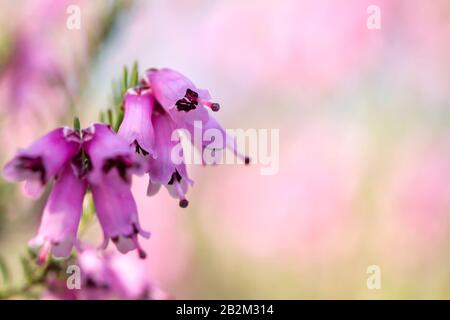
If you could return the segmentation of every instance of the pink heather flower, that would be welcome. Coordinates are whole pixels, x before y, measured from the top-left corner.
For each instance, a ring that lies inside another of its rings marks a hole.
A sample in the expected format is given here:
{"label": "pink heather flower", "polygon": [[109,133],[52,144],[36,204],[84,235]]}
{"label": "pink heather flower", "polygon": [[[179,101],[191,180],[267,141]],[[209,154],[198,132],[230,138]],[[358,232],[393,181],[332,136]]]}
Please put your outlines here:
{"label": "pink heather flower", "polygon": [[95,124],[82,131],[82,139],[77,131],[66,128],[56,129],[34,143],[27,149],[19,152],[5,167],[4,173],[9,180],[16,181],[25,180],[30,187],[26,189],[35,196],[50,178],[56,176],[56,180],[45,208],[38,236],[29,243],[34,246],[42,246],[38,260],[44,262],[50,251],[57,257],[68,257],[76,237],[84,195],[88,185],[92,191],[98,218],[104,233],[104,248],[111,238],[121,252],[125,253],[137,248],[141,258],[145,258],[145,252],[141,249],[137,240],[138,234],[148,238],[149,234],[141,229],[139,224],[136,205],[131,192],[131,173],[143,173],[145,168],[127,142],[113,132],[109,126],[102,124]]}
{"label": "pink heather flower", "polygon": [[118,135],[123,137],[127,142],[135,148],[136,152],[144,155],[153,154],[152,147],[154,139],[154,132],[151,120],[151,115],[153,111],[154,99],[149,89],[129,89],[126,94],[124,100],[124,106],[125,110],[124,117],[118,132]]}
{"label": "pink heather flower", "polygon": [[103,247],[106,248],[110,238],[115,243],[120,252],[125,253],[132,250],[137,249],[141,258],[145,258],[145,253],[141,248],[137,239],[138,234],[146,238],[151,235],[141,229],[138,219],[137,208],[130,189],[132,173],[143,173],[143,166],[138,160],[134,152],[123,138],[115,134],[109,126],[102,124],[95,124],[83,131],[83,146],[86,156],[90,162],[90,166],[87,178],[90,184],[98,218],[102,227],[104,235]]}
{"label": "pink heather flower", "polygon": [[148,164],[147,169],[149,173],[149,184],[147,190],[149,196],[156,194],[159,190],[161,185],[165,185],[171,195],[180,200],[180,206],[185,208],[188,204],[185,195],[188,189],[188,183],[193,183],[187,176],[186,168],[184,163],[176,164],[171,159],[172,148],[177,144],[171,140],[173,131],[177,128],[175,123],[172,118],[155,99],[149,89],[138,88],[138,89],[130,89],[125,96],[125,111],[124,120],[119,129],[118,134],[126,139],[129,145],[133,146],[137,152],[145,156],[152,152],[152,156],[146,157]]}
{"label": "pink heather flower", "polygon": [[171,69],[164,68],[159,70],[155,69],[151,69],[146,72],[144,76],[144,81],[151,89],[156,99],[161,105],[171,116],[180,127],[185,123],[191,123],[196,120],[202,121],[207,121],[209,117],[208,110],[204,107],[207,107],[214,111],[218,111],[220,107],[218,103],[214,103],[210,101],[211,97],[207,90],[197,88],[190,80],[181,74]]}
{"label": "pink heather flower", "polygon": [[102,124],[93,124],[88,128],[83,130],[83,148],[90,162],[88,177],[90,183],[95,184],[102,183],[102,177],[110,172],[114,167],[124,182],[130,183],[131,179],[131,174],[135,173],[139,174],[144,172],[144,168],[143,164],[139,162],[134,152],[130,148],[128,143],[121,137],[114,133],[108,125]]}
{"label": "pink heather flower", "polygon": [[147,278],[147,271],[143,262],[136,258],[135,256],[114,254],[108,254],[108,268],[113,276],[114,281],[113,286],[120,297],[127,299],[156,299],[160,298],[160,291],[156,288],[152,287]]}
{"label": "pink heather flower", "polygon": [[92,299],[96,300],[101,299],[106,299],[113,293],[114,289],[112,285],[114,280],[113,275],[107,266],[106,257],[103,257],[100,253],[93,249],[88,249],[78,253],[77,262],[81,272],[82,280],[81,288],[82,292],[77,295],[77,299]]}
{"label": "pink heather flower", "polygon": [[102,247],[106,248],[110,238],[114,242],[120,252],[126,253],[137,248],[140,257],[145,259],[146,255],[139,243],[137,237],[139,235],[149,239],[150,234],[141,229],[139,222],[136,204],[130,189],[130,185],[122,180],[118,171],[112,171],[104,177],[102,183],[92,185],[91,189],[98,218],[102,227],[104,235],[104,241]]}
{"label": "pink heather flower", "polygon": [[[197,120],[204,125],[203,131],[209,128],[215,128],[223,134],[224,140],[222,144],[215,147],[219,149],[230,148],[239,157],[243,159],[245,163],[249,163],[249,158],[242,155],[237,151],[235,139],[227,136],[224,130],[210,114],[207,108],[217,112],[220,108],[219,104],[211,102],[211,98],[207,90],[197,88],[188,78],[173,70],[165,68],[160,70],[151,69],[146,72],[139,88],[130,89],[125,96],[125,116],[118,133],[139,153],[145,156],[152,152],[152,157],[147,157],[148,161],[149,182],[147,194],[151,196],[157,193],[163,184],[172,196],[179,199],[181,208],[188,205],[185,195],[191,182],[187,174],[185,163],[173,163],[172,154],[177,143],[171,140],[173,132],[178,129],[188,129],[191,133],[191,137],[194,138],[194,124]],[[202,152],[208,144],[204,143],[202,147]],[[179,156],[182,157],[181,150]]]}
{"label": "pink heather flower", "polygon": [[62,172],[56,176],[54,184],[44,210],[38,234],[35,238],[30,241],[30,245],[42,247],[41,253],[39,259],[42,263],[49,253],[50,249],[54,256],[67,258],[70,254],[74,243],[77,237],[77,231],[81,216],[83,200],[86,190],[87,184],[76,175],[71,165],[66,165]]}
{"label": "pink heather flower", "polygon": [[118,299],[169,299],[169,296],[153,285],[148,279],[145,264],[141,261],[130,255],[122,255],[114,251],[103,253],[98,252],[92,249],[88,249],[83,251],[78,255],[77,262],[81,272],[81,288],[73,290],[67,289],[66,283],[55,279],[49,279],[47,282],[48,291],[44,294],[47,299],[57,299],[80,300],[91,299],[95,300]]}
{"label": "pink heather flower", "polygon": [[25,181],[25,192],[29,197],[37,198],[42,192],[44,186],[52,177],[56,176],[61,169],[77,154],[80,148],[80,139],[77,132],[69,128],[59,128],[52,131],[39,139],[26,149],[18,151],[14,158],[5,165],[4,170],[4,176],[9,181]]}
{"label": "pink heather flower", "polygon": [[153,112],[152,121],[156,133],[155,140],[154,149],[156,153],[156,158],[149,158],[148,162],[149,176],[149,184],[147,192],[149,196],[157,193],[161,185],[165,185],[171,196],[180,200],[179,205],[184,208],[189,204],[185,197],[189,184],[194,183],[189,178],[187,174],[185,163],[175,164],[172,160],[172,151],[177,142],[172,140],[172,134],[176,128],[169,114],[160,107]]}

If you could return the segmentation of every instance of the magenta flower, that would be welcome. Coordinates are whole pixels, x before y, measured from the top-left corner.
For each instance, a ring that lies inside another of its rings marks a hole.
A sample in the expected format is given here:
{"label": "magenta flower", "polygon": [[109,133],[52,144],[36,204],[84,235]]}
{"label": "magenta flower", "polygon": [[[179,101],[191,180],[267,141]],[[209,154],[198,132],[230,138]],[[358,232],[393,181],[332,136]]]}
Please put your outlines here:
{"label": "magenta flower", "polygon": [[213,111],[217,111],[221,108],[218,103],[214,103],[210,101],[211,97],[207,90],[197,88],[190,80],[181,74],[171,69],[164,68],[159,70],[155,69],[151,69],[146,72],[144,76],[144,81],[151,89],[156,99],[161,105],[172,117],[177,124],[181,126],[185,123],[191,123],[196,120],[203,121],[207,121],[209,116],[206,107]]}
{"label": "magenta flower", "polygon": [[128,143],[121,137],[114,133],[108,125],[102,124],[93,124],[88,128],[83,130],[83,148],[90,164],[90,168],[88,168],[88,179],[91,184],[97,184],[102,183],[102,178],[113,169],[116,169],[123,181],[129,184],[131,180],[131,173],[140,174],[145,172],[144,164],[139,161],[134,152],[130,148]]}
{"label": "magenta flower", "polygon": [[165,186],[172,197],[179,199],[179,205],[184,208],[189,204],[185,197],[189,184],[194,183],[188,177],[185,164],[183,162],[177,163],[172,160],[172,151],[177,142],[171,140],[172,134],[176,128],[174,123],[169,115],[161,108],[155,110],[152,117],[152,122],[156,133],[154,148],[156,154],[156,158],[149,157],[148,163],[149,175],[149,184],[147,192],[148,195],[153,195],[157,193],[161,185]]}
{"label": "magenta flower", "polygon": [[10,180],[17,181],[24,180],[34,188],[29,188],[36,195],[50,178],[55,177],[55,182],[45,209],[38,234],[29,244],[33,246],[41,246],[39,261],[44,262],[50,251],[57,257],[67,257],[70,253],[77,236],[77,231],[82,209],[83,198],[88,185],[92,192],[98,218],[103,229],[104,237],[103,247],[107,246],[109,239],[112,239],[120,251],[124,253],[137,248],[140,257],[145,258],[145,253],[141,248],[137,239],[138,234],[148,238],[149,234],[141,229],[139,224],[136,205],[130,190],[132,174],[144,173],[146,167],[124,139],[114,133],[110,127],[104,124],[95,124],[83,130],[81,139],[78,131],[66,128],[56,129],[34,143],[27,149],[19,152],[5,167],[5,176]]}
{"label": "magenta flower", "polygon": [[[125,110],[124,119],[118,133],[127,140],[128,144],[134,147],[136,152],[145,156],[151,153],[151,157],[146,157],[148,162],[149,183],[147,191],[148,196],[155,195],[163,184],[167,188],[171,196],[178,198],[181,207],[185,207],[189,204],[185,196],[189,186],[192,182],[188,177],[181,149],[177,158],[173,159],[173,153],[178,142],[172,141],[172,134],[178,129],[188,129],[193,140],[194,125],[198,120],[204,127],[202,133],[208,129],[216,129],[223,137],[223,141],[215,143],[211,153],[218,152],[228,147],[248,164],[250,159],[244,156],[237,151],[235,139],[228,136],[225,131],[211,115],[208,109],[217,112],[220,108],[219,104],[211,102],[211,98],[207,90],[197,88],[188,78],[173,70],[164,68],[159,70],[153,69],[148,70],[145,74],[140,87],[128,90],[124,100]],[[202,142],[202,154],[209,143]]]}
{"label": "magenta flower", "polygon": [[124,100],[124,106],[125,110],[124,117],[118,132],[118,135],[123,137],[127,142],[135,148],[136,152],[144,155],[153,154],[154,131],[151,121],[151,115],[153,111],[154,99],[149,89],[131,89],[127,91]]}
{"label": "magenta flower", "polygon": [[146,255],[139,243],[137,237],[139,235],[149,239],[150,234],[141,229],[139,222],[136,203],[130,190],[130,186],[121,179],[120,174],[114,171],[105,176],[101,184],[91,186],[92,193],[98,218],[102,227],[104,235],[104,241],[102,247],[106,248],[110,238],[121,253],[126,253],[137,248],[140,257],[144,259]]}
{"label": "magenta flower", "polygon": [[71,165],[67,165],[60,174],[56,176],[54,184],[44,210],[38,235],[28,243],[33,247],[37,246],[42,248],[38,261],[43,262],[50,251],[57,257],[68,257],[76,240],[78,227],[81,217],[83,200],[86,190],[87,185],[85,181],[80,179],[76,175]]}
{"label": "magenta flower", "polygon": [[145,265],[139,260],[132,256],[118,254],[114,251],[103,253],[98,252],[92,249],[87,249],[80,252],[77,258],[77,263],[81,272],[81,288],[72,290],[68,289],[66,282],[52,278],[47,279],[48,290],[44,295],[46,299],[80,300],[131,299],[169,299],[169,296],[163,292],[149,281]]}
{"label": "magenta flower", "polygon": [[102,124],[95,124],[83,131],[83,146],[86,156],[89,160],[90,166],[87,176],[93,196],[98,218],[102,227],[104,235],[103,247],[105,248],[111,238],[121,253],[125,253],[131,250],[137,249],[141,257],[145,259],[145,253],[141,248],[137,239],[138,234],[148,239],[149,234],[141,229],[139,224],[136,205],[130,190],[131,174],[144,172],[143,164],[139,162],[135,154],[124,139],[114,133],[109,126]]}
{"label": "magenta flower", "polygon": [[80,139],[78,133],[71,129],[67,128],[59,128],[52,131],[39,139],[26,149],[19,151],[12,160],[7,163],[4,168],[4,175],[7,180],[12,181],[25,181],[25,192],[29,197],[37,198],[42,192],[43,188],[47,182],[59,172],[80,150]]}
{"label": "magenta flower", "polygon": [[147,170],[149,173],[149,183],[147,191],[147,195],[153,195],[157,193],[162,185],[166,186],[170,194],[174,197],[179,199],[181,208],[188,205],[185,195],[188,189],[188,184],[193,182],[187,176],[186,168],[184,163],[174,163],[171,158],[172,148],[177,144],[171,140],[173,131],[177,129],[176,123],[174,122],[169,114],[154,97],[149,89],[138,88],[129,90],[125,97],[125,111],[124,120],[119,129],[118,134],[127,140],[128,144],[134,147],[136,152],[146,156],[152,153],[152,155],[145,158],[148,163]]}

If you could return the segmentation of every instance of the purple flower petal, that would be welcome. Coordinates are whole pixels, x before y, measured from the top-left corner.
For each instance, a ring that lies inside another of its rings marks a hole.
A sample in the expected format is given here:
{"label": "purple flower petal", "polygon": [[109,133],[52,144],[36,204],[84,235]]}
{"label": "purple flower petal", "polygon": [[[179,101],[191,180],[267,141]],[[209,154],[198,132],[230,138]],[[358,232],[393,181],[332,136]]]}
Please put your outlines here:
{"label": "purple flower petal", "polygon": [[150,237],[150,234],[142,230],[139,223],[136,204],[131,192],[128,184],[123,181],[117,172],[111,170],[104,178],[102,183],[91,187],[93,197],[98,218],[102,227],[105,241],[103,245],[107,245],[108,240],[112,239],[120,252],[125,253],[138,248],[140,257],[145,257],[145,253],[140,246],[137,239],[138,234],[146,238]]}
{"label": "purple flower petal", "polygon": [[35,197],[40,195],[44,185],[53,177],[79,152],[80,146],[80,142],[78,134],[74,130],[67,128],[58,128],[37,140],[31,146],[26,149],[19,151],[14,158],[5,165],[3,172],[5,178],[10,181],[26,181],[25,191],[28,196]]}
{"label": "purple flower petal", "polygon": [[95,124],[87,129],[83,130],[83,145],[86,155],[89,159],[91,167],[88,175],[88,179],[91,184],[102,184],[103,177],[111,171],[117,171],[124,182],[131,183],[131,174],[143,174],[145,171],[145,164],[138,159],[126,140],[114,133],[110,127],[104,124]]}
{"label": "purple flower petal", "polygon": [[191,123],[196,120],[203,121],[207,121],[208,117],[208,112],[205,106],[215,111],[219,111],[219,105],[210,101],[211,97],[207,90],[197,88],[190,80],[181,74],[173,70],[164,68],[159,70],[151,69],[146,72],[144,79],[151,89],[156,99],[161,105],[171,116],[180,127],[185,123]]}
{"label": "purple flower petal", "polygon": [[67,165],[61,173],[56,178],[46,205],[44,211],[38,233],[36,237],[30,241],[30,246],[43,246],[47,243],[51,243],[52,252],[55,257],[68,257],[70,253],[77,236],[77,232],[82,210],[83,201],[87,186],[85,181],[79,179],[74,173],[70,165]]}
{"label": "purple flower petal", "polygon": [[192,183],[187,174],[185,162],[177,163],[172,159],[172,152],[174,147],[178,142],[172,140],[172,135],[175,130],[175,125],[170,116],[166,113],[154,113],[152,119],[156,134],[154,149],[156,152],[156,158],[149,158],[148,165],[150,179],[147,194],[152,195],[158,191],[159,187],[158,185],[165,185],[171,195],[176,198],[180,199],[180,205],[187,206],[187,200],[184,198],[187,191],[188,185]]}
{"label": "purple flower petal", "polygon": [[122,137],[131,145],[135,148],[138,153],[145,155],[153,153],[152,148],[154,137],[154,132],[151,123],[151,116],[153,109],[154,99],[149,90],[142,91],[131,89],[125,94],[124,103],[125,112],[123,121],[117,134]]}

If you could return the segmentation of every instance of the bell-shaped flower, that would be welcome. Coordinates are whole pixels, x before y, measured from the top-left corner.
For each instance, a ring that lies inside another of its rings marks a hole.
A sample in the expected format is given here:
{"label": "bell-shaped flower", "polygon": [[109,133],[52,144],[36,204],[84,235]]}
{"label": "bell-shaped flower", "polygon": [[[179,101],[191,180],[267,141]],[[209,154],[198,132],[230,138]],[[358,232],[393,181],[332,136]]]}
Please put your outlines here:
{"label": "bell-shaped flower", "polygon": [[211,102],[211,96],[207,90],[197,88],[188,78],[176,71],[166,68],[161,69],[151,69],[146,72],[144,76],[144,82],[148,85],[159,104],[168,112],[179,127],[183,127],[185,123],[191,123],[196,120],[203,121],[208,121],[208,108],[213,111],[217,111],[221,108],[218,103]]}
{"label": "bell-shaped flower", "polygon": [[110,238],[121,253],[126,253],[137,248],[140,257],[145,258],[146,254],[138,243],[138,235],[148,238],[150,234],[142,229],[139,224],[137,207],[128,183],[124,182],[119,171],[110,171],[103,177],[102,183],[90,185],[98,218],[104,234],[104,241],[102,247],[106,248]]}
{"label": "bell-shaped flower", "polygon": [[139,161],[134,152],[125,140],[112,131],[111,127],[106,124],[92,124],[89,128],[83,130],[83,148],[85,155],[89,160],[90,168],[88,168],[88,179],[90,183],[94,185],[103,183],[102,180],[104,176],[114,169],[117,171],[122,180],[129,184],[131,181],[131,174],[143,174],[145,171],[145,166],[143,162]]}
{"label": "bell-shaped flower", "polygon": [[153,154],[152,147],[154,139],[154,131],[151,122],[151,115],[153,110],[154,98],[149,89],[143,89],[138,88],[134,89],[129,89],[125,95],[124,102],[124,118],[118,131],[118,135],[124,138],[130,145],[134,147],[136,152],[144,155]]}
{"label": "bell-shaped flower", "polygon": [[189,204],[185,197],[189,185],[193,183],[187,175],[186,166],[184,162],[181,148],[176,148],[177,142],[171,138],[176,129],[175,124],[169,114],[162,109],[158,109],[154,111],[152,118],[153,127],[157,133],[155,137],[154,149],[156,153],[156,158],[149,158],[148,162],[149,178],[149,184],[147,194],[152,195],[157,193],[161,185],[165,185],[172,197],[180,199],[179,203],[181,207],[185,207]]}
{"label": "bell-shaped flower", "polygon": [[35,247],[41,247],[38,262],[46,261],[49,251],[56,257],[68,257],[77,238],[77,233],[82,211],[83,200],[87,187],[87,183],[78,177],[70,164],[69,164],[56,176],[55,181],[46,204],[37,236],[29,242],[30,246]]}
{"label": "bell-shaped flower", "polygon": [[25,181],[24,189],[26,194],[33,198],[37,198],[42,192],[43,188],[47,182],[59,172],[80,150],[80,138],[78,132],[69,128],[65,127],[56,129],[35,141],[32,145],[25,149],[18,151],[14,158],[5,165],[3,173],[5,178],[10,181]]}
{"label": "bell-shaped flower", "polygon": [[80,270],[81,275],[79,283],[80,287],[75,290],[68,289],[67,282],[63,279],[56,279],[54,278],[46,279],[46,291],[43,296],[47,299],[94,300],[121,299],[134,299],[151,300],[170,299],[171,297],[153,284],[148,277],[146,266],[142,261],[131,255],[126,255],[120,254],[116,251],[101,252],[90,248],[82,250],[77,257],[76,263]]}

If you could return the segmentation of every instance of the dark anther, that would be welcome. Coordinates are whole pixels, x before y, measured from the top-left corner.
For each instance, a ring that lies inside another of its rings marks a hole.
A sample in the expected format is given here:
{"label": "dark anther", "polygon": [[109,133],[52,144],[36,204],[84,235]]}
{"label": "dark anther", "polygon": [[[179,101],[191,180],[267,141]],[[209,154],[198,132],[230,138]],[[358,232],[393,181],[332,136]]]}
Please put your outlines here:
{"label": "dark anther", "polygon": [[178,182],[180,182],[182,178],[180,174],[179,174],[177,170],[175,170],[175,171],[172,175],[171,179],[169,180],[168,185],[173,185],[173,184],[176,178],[177,183]]}
{"label": "dark anther", "polygon": [[141,250],[138,251],[139,257],[141,259],[145,259],[147,255],[145,251]]}
{"label": "dark anther", "polygon": [[190,89],[187,89],[184,97],[176,102],[176,106],[178,111],[183,111],[188,112],[191,110],[197,109],[196,108],[198,104],[198,93]]}
{"label": "dark anther", "polygon": [[251,164],[250,163],[250,157],[246,156],[244,162],[245,160],[245,165]]}
{"label": "dark anther", "polygon": [[185,97],[189,100],[197,100],[198,98],[198,93],[188,88],[186,92]]}
{"label": "dark anther", "polygon": [[187,207],[189,203],[187,199],[181,199],[179,202],[179,206],[182,208],[186,208]]}
{"label": "dark anther", "polygon": [[212,103],[211,106],[211,110],[215,112],[219,111],[220,109],[220,105],[217,103]]}
{"label": "dark anther", "polygon": [[176,106],[178,111],[183,111],[188,112],[191,110],[195,110],[198,104],[198,102],[196,101],[189,101],[185,99],[187,98],[182,98],[184,99],[181,99],[176,102]]}
{"label": "dark anther", "polygon": [[119,240],[119,236],[115,236],[111,238],[111,239],[113,243],[117,243]]}
{"label": "dark anther", "polygon": [[146,151],[146,150],[141,147],[137,141],[137,140],[134,141],[135,147],[135,152],[139,154],[141,154],[145,156],[149,154],[150,153]]}

